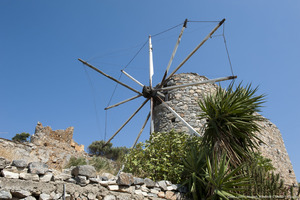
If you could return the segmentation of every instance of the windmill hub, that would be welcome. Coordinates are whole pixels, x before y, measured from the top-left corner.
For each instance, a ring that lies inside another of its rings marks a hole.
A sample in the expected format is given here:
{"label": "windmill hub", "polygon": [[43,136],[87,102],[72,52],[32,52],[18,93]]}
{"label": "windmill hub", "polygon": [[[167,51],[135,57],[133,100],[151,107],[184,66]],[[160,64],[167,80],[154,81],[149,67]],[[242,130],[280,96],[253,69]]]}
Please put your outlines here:
{"label": "windmill hub", "polygon": [[147,98],[156,97],[157,95],[157,91],[155,91],[149,86],[144,86],[143,89],[142,93],[145,98]]}

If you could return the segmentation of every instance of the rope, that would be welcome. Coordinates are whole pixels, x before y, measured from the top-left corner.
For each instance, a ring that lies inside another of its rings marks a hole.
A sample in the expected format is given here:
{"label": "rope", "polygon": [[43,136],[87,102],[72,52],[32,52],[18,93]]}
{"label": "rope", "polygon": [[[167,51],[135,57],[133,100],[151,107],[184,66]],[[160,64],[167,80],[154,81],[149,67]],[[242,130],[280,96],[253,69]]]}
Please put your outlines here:
{"label": "rope", "polygon": [[152,38],[159,35],[169,31],[183,24],[184,23],[181,23],[168,29],[158,33],[151,36]]}
{"label": "rope", "polygon": [[224,42],[227,55],[230,66],[231,72],[233,77],[234,75],[233,69],[232,65],[228,49],[226,40],[225,35],[225,22],[223,25],[223,35],[222,33]]}
{"label": "rope", "polygon": [[198,22],[211,23],[219,23],[221,21],[192,21],[188,20],[188,22]]}
{"label": "rope", "polygon": [[[146,41],[133,57],[127,64],[123,69],[123,70],[127,68],[136,57],[141,51],[145,46],[147,44],[148,40],[146,40]],[[106,140],[107,130],[107,124],[108,114],[108,110],[105,110],[105,131],[104,140]],[[119,84],[117,82],[115,86],[115,87],[108,103],[107,106],[107,108],[110,104],[114,95]],[[118,79],[119,80],[120,80],[123,74],[124,73],[120,73],[120,75]]]}
{"label": "rope", "polygon": [[95,90],[93,84],[91,80],[91,78],[88,73],[88,72],[84,66],[83,64],[83,68],[88,79],[88,81],[90,85],[92,91],[93,101],[95,112],[96,115],[97,127],[100,134],[101,132],[99,124],[100,121],[97,109],[96,99],[95,94]]}

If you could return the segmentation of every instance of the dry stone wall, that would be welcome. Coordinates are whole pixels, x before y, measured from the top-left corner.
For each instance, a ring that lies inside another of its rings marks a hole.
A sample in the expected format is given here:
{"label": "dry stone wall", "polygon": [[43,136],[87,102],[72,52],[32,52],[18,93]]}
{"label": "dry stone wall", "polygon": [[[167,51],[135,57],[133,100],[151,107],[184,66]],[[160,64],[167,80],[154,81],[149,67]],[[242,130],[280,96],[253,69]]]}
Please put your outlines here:
{"label": "dry stone wall", "polygon": [[[199,120],[198,116],[201,111],[198,105],[198,101],[202,99],[206,95],[216,90],[218,86],[215,84],[204,84],[202,85],[194,86],[178,89],[171,90],[164,93],[165,97],[165,102],[171,107],[194,128],[201,134],[203,131],[204,120]],[[293,185],[293,184],[297,185],[297,180],[280,132],[278,128],[272,123],[266,119],[262,122],[259,122],[262,128],[260,133],[256,134],[265,144],[260,144],[260,150],[265,157],[272,159],[272,165],[276,168],[276,172],[280,174],[281,178],[284,179],[286,184]],[[163,105],[159,104],[154,106],[154,125],[155,131],[162,132],[166,132],[172,129],[179,131],[189,132],[189,129],[180,121],[166,108]],[[167,82],[167,86],[179,85],[194,82],[198,82],[209,79],[194,73],[184,73],[175,75]]]}
{"label": "dry stone wall", "polygon": [[173,200],[180,199],[184,199],[182,191],[178,186],[173,184],[168,181],[163,181],[155,182],[150,179],[143,179],[134,177],[130,174],[126,173],[122,173],[117,177],[107,173],[102,174],[101,176],[97,175],[94,167],[87,165],[74,167],[69,169],[66,169],[61,172],[49,169],[46,164],[39,162],[34,162],[28,163],[24,160],[15,160],[12,162],[0,157],[0,199],[16,199],[37,200],[63,199],[63,195],[68,200],[72,199],[81,200],[92,200],[96,199],[111,200],[144,200],[151,199],[156,200],[169,199]]}

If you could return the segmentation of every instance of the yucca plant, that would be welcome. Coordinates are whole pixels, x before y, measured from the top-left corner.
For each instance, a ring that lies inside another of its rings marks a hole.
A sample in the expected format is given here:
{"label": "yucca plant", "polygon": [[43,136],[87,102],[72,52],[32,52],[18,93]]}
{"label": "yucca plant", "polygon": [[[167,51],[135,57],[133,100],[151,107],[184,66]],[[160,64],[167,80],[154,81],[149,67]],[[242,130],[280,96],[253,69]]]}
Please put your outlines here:
{"label": "yucca plant", "polygon": [[234,83],[231,83],[226,90],[219,87],[216,92],[205,97],[199,104],[200,107],[203,112],[199,115],[200,119],[206,119],[205,129],[202,141],[202,145],[210,150],[210,152],[216,155],[223,155],[225,152],[230,159],[230,164],[234,166],[238,166],[244,161],[249,159],[253,150],[257,148],[259,142],[263,142],[254,134],[260,130],[259,126],[257,122],[263,120],[263,117],[256,113],[260,111],[261,104],[264,102],[264,95],[255,96],[258,88],[252,89],[250,84],[243,88],[240,83],[234,90]]}
{"label": "yucca plant", "polygon": [[241,173],[243,169],[243,165],[233,169],[229,166],[230,159],[228,159],[226,154],[223,154],[223,156],[219,158],[213,155],[212,163],[209,158],[206,159],[207,165],[206,173],[205,177],[207,185],[207,199],[221,199],[240,198],[246,198],[242,195],[249,185],[249,178]]}
{"label": "yucca plant", "polygon": [[187,187],[189,191],[189,195],[195,200],[204,199],[223,199],[238,198],[244,198],[242,194],[247,188],[249,184],[249,179],[242,172],[243,165],[234,169],[230,167],[228,158],[225,154],[217,159],[216,155],[209,159],[207,152],[198,149],[191,149],[191,151],[185,159],[184,163],[186,171],[185,170],[186,181],[182,184]]}

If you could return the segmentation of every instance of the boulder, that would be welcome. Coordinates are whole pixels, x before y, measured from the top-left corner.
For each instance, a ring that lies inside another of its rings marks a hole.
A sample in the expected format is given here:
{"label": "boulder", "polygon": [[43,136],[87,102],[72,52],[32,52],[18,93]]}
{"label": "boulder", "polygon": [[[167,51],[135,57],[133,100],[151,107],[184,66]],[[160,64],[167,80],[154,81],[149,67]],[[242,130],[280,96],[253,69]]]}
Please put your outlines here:
{"label": "boulder", "polygon": [[167,190],[167,186],[166,181],[159,181],[158,184],[160,188],[162,188],[165,192]]}
{"label": "boulder", "polygon": [[47,165],[45,163],[37,162],[32,162],[28,164],[29,173],[30,173],[36,174],[43,175],[49,170]]}
{"label": "boulder", "polygon": [[146,178],[144,179],[146,186],[152,188],[150,187],[155,187],[155,182],[148,178]]}
{"label": "boulder", "polygon": [[113,195],[109,195],[105,196],[103,200],[116,200],[116,197]]}
{"label": "boulder", "polygon": [[145,179],[134,177],[134,185],[143,185],[145,183],[144,180]]}
{"label": "boulder", "polygon": [[72,175],[77,176],[86,176],[88,178],[92,177],[96,177],[96,171],[94,167],[89,165],[81,165],[83,166],[78,166],[73,169],[72,171]]}
{"label": "boulder", "polygon": [[11,193],[13,197],[22,198],[24,198],[29,196],[32,194],[28,191],[24,190],[20,189],[21,190],[11,190]]}
{"label": "boulder", "polygon": [[25,168],[29,165],[28,164],[25,160],[13,160],[12,165],[13,166],[17,167],[18,168]]}
{"label": "boulder", "polygon": [[90,181],[88,180],[86,176],[76,176],[76,178],[75,179],[78,184],[83,186],[89,184]]}
{"label": "boulder", "polygon": [[133,178],[132,174],[128,173],[123,173],[122,171],[118,177],[117,181],[116,181],[118,185],[120,185],[131,186],[134,182],[134,176]]}
{"label": "boulder", "polygon": [[43,182],[47,182],[51,181],[51,180],[53,176],[53,174],[49,172],[46,172],[46,174],[40,176],[40,181]]}
{"label": "boulder", "polygon": [[12,199],[12,195],[11,194],[8,190],[2,189],[0,191],[0,199]]}
{"label": "boulder", "polygon": [[2,174],[5,178],[12,179],[19,179],[19,174],[14,172],[9,171],[4,169],[3,171],[2,169]]}
{"label": "boulder", "polygon": [[24,173],[20,173],[20,179],[29,180],[35,181],[39,181],[39,176],[36,174]]}
{"label": "boulder", "polygon": [[42,193],[42,194],[39,195],[39,200],[50,200],[51,198],[51,196],[47,194]]}

